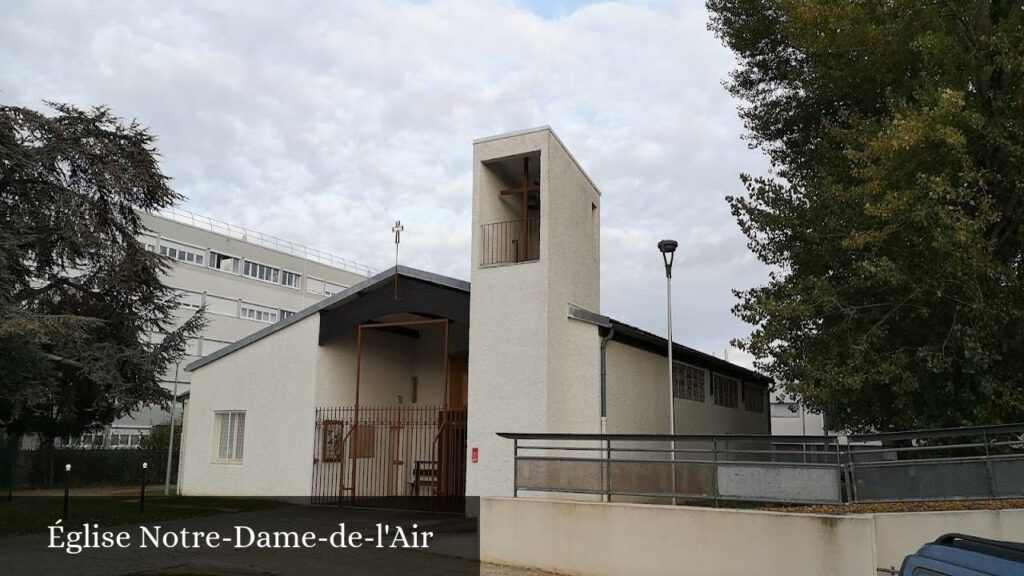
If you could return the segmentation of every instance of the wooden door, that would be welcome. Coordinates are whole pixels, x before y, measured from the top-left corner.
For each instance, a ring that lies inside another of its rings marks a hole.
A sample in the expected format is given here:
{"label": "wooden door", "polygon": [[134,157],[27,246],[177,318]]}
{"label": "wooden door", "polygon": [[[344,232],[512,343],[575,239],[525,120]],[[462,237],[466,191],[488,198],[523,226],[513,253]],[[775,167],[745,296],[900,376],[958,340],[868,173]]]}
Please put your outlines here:
{"label": "wooden door", "polygon": [[449,410],[462,410],[466,409],[468,401],[468,356],[451,356],[449,360],[448,395],[448,404]]}

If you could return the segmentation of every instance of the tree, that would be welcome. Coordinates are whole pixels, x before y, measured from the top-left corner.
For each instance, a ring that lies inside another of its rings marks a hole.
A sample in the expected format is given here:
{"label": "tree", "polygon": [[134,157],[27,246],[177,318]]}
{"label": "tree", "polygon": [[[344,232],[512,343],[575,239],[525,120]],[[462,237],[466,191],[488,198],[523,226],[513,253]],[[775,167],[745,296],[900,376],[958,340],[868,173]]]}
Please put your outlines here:
{"label": "tree", "polygon": [[[186,341],[204,328],[203,310],[176,327],[177,295],[159,279],[170,265],[164,257],[145,250],[136,238],[144,229],[136,210],[153,210],[173,205],[182,197],[170,189],[167,178],[159,169],[154,137],[136,122],[126,123],[101,107],[88,110],[51,102],[49,115],[21,107],[0,106],[0,425],[10,434],[38,433],[47,439],[75,434],[108,423],[145,405],[166,405],[171,395],[158,383],[165,370],[184,355]],[[167,335],[158,343],[149,342],[151,333]]]}
{"label": "tree", "polygon": [[[151,428],[149,435],[143,436],[140,442],[139,448],[146,450],[167,450],[170,445],[171,428],[170,421],[170,417],[163,423],[155,425]],[[174,444],[175,450],[180,450],[181,444],[182,420],[180,413],[175,417],[174,440]]]}
{"label": "tree", "polygon": [[1024,84],[1024,11],[1021,0],[835,2],[831,0],[709,0],[710,27],[736,55],[739,63],[726,86],[744,102],[740,109],[751,145],[763,149],[773,165],[769,175],[741,176],[748,194],[727,199],[754,253],[773,270],[766,285],[739,292],[734,314],[755,326],[750,336],[736,343],[756,356],[759,365],[811,409],[831,411],[834,428],[882,430],[1024,421]]}

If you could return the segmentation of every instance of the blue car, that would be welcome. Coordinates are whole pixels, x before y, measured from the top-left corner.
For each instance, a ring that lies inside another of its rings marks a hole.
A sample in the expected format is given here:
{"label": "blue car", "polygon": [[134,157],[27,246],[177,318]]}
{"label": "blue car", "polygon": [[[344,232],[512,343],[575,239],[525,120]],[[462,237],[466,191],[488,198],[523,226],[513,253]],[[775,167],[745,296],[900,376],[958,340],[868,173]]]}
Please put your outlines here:
{"label": "blue car", "polygon": [[948,534],[938,538],[935,542],[923,545],[916,554],[906,557],[899,572],[899,576],[1024,576],[1024,544],[992,540],[959,534]]}

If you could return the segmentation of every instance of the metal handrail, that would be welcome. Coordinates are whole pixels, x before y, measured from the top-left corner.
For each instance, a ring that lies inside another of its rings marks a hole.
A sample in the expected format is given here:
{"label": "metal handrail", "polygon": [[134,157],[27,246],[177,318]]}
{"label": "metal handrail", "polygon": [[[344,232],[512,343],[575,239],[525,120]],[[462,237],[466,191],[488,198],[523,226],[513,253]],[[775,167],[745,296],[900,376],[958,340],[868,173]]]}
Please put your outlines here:
{"label": "metal handrail", "polygon": [[297,243],[289,241],[273,235],[257,231],[238,225],[232,224],[172,206],[156,211],[154,215],[243,241],[336,268],[360,274],[369,277],[376,273],[375,269],[355,261]]}
{"label": "metal handrail", "polygon": [[[876,436],[814,436],[643,434],[498,433],[499,437],[513,440],[514,476],[513,495],[522,491],[595,494],[610,502],[612,496],[646,496],[670,498],[788,502],[882,502],[935,499],[983,499],[1024,497],[1024,451],[1016,450],[1024,441],[1016,436],[1024,432],[1024,423],[922,431],[920,438],[909,433],[888,433],[881,437],[902,445],[863,445],[855,442]],[[694,474],[684,485],[665,490],[667,470],[688,465]],[[977,479],[966,483],[925,481],[920,479],[949,474],[988,479],[979,486]],[[773,483],[762,483],[761,474],[775,474]],[[948,443],[928,444],[938,438],[954,439]],[[611,470],[622,470],[620,481]],[[600,472],[591,466],[601,464]],[[529,471],[520,479],[522,469]]]}

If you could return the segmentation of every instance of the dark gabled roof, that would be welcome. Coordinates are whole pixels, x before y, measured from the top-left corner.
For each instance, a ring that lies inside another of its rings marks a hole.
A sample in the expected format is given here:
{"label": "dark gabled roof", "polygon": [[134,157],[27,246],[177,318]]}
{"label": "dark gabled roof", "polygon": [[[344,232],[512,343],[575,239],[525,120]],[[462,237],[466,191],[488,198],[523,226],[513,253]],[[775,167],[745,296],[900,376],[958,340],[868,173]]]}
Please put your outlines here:
{"label": "dark gabled roof", "polygon": [[[614,319],[570,304],[568,317],[600,326],[603,336],[612,333],[612,340],[661,355],[667,355],[667,339],[636,327]],[[743,380],[769,386],[773,380],[767,376],[717,357],[674,342],[672,358],[710,369],[721,374],[738,377]]]}
{"label": "dark gabled roof", "polygon": [[390,282],[395,275],[416,280],[468,294],[470,289],[470,283],[461,280],[404,266],[397,266],[384,271],[336,294],[298,311],[287,319],[274,323],[215,352],[194,361],[186,366],[186,370],[192,371],[206,365],[250,344],[286,328],[313,315],[342,307],[356,299],[362,294],[373,290]]}
{"label": "dark gabled roof", "polygon": [[[186,370],[193,371],[248,345],[297,323],[315,314],[332,311],[343,307],[364,295],[391,282],[396,275],[469,295],[471,283],[442,275],[404,266],[397,266],[384,271],[336,294],[302,309],[286,319],[270,325],[215,352],[194,361],[186,366]],[[665,355],[667,340],[652,333],[594,312],[570,304],[568,317],[598,325],[604,335],[613,328],[612,339],[660,355]],[[769,377],[714,356],[676,343],[672,351],[675,358],[749,381],[767,385],[772,382]]]}

